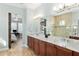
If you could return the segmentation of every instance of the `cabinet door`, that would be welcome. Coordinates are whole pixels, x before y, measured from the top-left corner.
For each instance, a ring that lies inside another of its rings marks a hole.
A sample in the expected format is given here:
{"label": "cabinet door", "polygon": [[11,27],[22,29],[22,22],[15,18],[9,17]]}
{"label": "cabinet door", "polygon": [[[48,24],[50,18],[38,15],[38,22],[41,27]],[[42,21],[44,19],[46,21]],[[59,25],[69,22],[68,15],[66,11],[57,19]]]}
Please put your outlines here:
{"label": "cabinet door", "polygon": [[35,38],[31,37],[31,49],[34,50],[34,39]]}
{"label": "cabinet door", "polygon": [[31,37],[28,36],[28,46],[31,47]]}
{"label": "cabinet door", "polygon": [[41,56],[45,56],[46,54],[46,44],[45,46],[46,43],[42,41],[39,41],[39,49],[40,47],[39,53],[40,51],[39,55]]}
{"label": "cabinet door", "polygon": [[32,37],[28,36],[28,46],[32,49],[34,49],[33,45],[34,45],[33,41],[34,39]]}
{"label": "cabinet door", "polygon": [[37,54],[35,55],[39,55],[39,40],[38,39],[34,39],[34,52]]}
{"label": "cabinet door", "polygon": [[56,47],[56,55],[59,56],[72,56],[72,51],[65,48],[64,48],[57,46]]}
{"label": "cabinet door", "polygon": [[46,55],[49,56],[56,56],[56,50],[55,45],[54,45],[50,43],[46,43]]}
{"label": "cabinet door", "polygon": [[79,52],[76,52],[74,51],[72,52],[73,56],[79,56]]}

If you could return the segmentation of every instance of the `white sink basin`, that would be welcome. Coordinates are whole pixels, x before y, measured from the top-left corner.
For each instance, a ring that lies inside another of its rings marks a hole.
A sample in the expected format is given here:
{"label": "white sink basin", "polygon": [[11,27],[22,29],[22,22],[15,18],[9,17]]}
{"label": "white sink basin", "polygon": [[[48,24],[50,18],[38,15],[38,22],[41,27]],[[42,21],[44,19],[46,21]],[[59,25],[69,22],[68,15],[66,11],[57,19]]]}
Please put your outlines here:
{"label": "white sink basin", "polygon": [[72,39],[67,42],[67,47],[73,50],[75,50],[79,51],[79,40],[76,40]]}
{"label": "white sink basin", "polygon": [[54,41],[56,44],[61,46],[64,47],[66,46],[66,40],[61,37],[55,38],[55,41]]}

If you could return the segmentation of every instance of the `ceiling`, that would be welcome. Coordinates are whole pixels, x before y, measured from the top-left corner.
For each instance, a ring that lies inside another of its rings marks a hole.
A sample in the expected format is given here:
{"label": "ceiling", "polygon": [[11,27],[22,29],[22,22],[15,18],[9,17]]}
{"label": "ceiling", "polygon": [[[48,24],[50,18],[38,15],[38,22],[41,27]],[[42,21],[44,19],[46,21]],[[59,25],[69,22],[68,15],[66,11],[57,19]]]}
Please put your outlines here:
{"label": "ceiling", "polygon": [[[43,11],[50,14],[51,15],[59,14],[74,10],[73,8],[69,10],[69,9],[68,10],[65,8],[66,10],[62,12],[60,12],[61,10],[64,10],[62,9],[63,6],[62,6],[63,4],[62,3],[4,3],[11,6],[19,7],[19,8],[29,8],[29,9],[35,10],[35,13],[38,8],[38,10],[41,10]],[[65,4],[68,5],[69,7],[70,3]],[[58,11],[59,10],[59,12],[57,13],[56,10]],[[42,7],[41,9],[40,7]],[[79,7],[78,10],[79,10]],[[60,10],[59,9],[60,9]],[[39,11],[38,11],[39,12]],[[49,12],[50,11],[50,12]],[[51,13],[52,12],[52,13]]]}
{"label": "ceiling", "polygon": [[34,10],[35,9],[41,5],[41,3],[5,3],[5,4],[17,7],[22,8],[29,8]]}
{"label": "ceiling", "polygon": [[25,8],[27,6],[25,6],[21,3],[4,3],[4,4],[12,6],[21,8]]}
{"label": "ceiling", "polygon": [[40,5],[41,7],[41,3],[28,3],[24,4],[26,7],[27,8],[33,9],[33,10],[39,7]]}

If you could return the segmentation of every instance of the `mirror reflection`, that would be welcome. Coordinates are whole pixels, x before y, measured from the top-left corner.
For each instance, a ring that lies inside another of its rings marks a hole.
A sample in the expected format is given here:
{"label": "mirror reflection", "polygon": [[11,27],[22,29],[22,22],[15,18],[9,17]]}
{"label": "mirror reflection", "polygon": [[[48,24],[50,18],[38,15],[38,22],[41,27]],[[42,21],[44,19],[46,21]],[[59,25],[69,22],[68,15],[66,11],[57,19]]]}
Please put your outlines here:
{"label": "mirror reflection", "polygon": [[69,37],[70,36],[78,36],[79,34],[79,16],[78,18],[79,12],[77,11],[75,12],[71,12],[60,15],[55,16],[51,17],[54,18],[54,23],[53,21],[54,25],[51,27],[53,28],[52,33],[52,35],[57,36]]}

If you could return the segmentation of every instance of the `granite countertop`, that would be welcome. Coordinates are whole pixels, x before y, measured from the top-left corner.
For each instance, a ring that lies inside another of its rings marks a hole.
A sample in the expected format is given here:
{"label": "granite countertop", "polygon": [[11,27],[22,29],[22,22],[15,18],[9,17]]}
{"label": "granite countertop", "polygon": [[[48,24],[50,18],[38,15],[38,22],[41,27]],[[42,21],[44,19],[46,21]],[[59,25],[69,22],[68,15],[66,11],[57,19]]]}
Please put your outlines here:
{"label": "granite countertop", "polygon": [[44,35],[36,35],[30,34],[32,35],[27,35],[35,38],[36,38],[40,40],[54,44],[60,46],[74,51],[79,52],[79,40],[75,40],[74,38],[74,40],[67,38],[62,37],[50,36],[47,38],[44,37]]}

